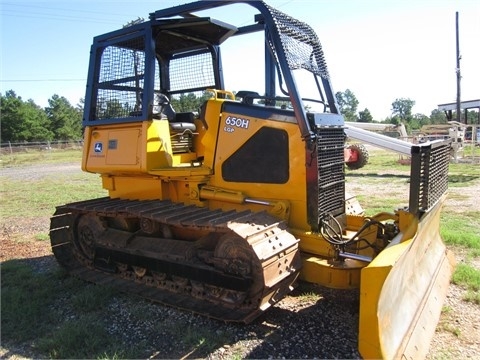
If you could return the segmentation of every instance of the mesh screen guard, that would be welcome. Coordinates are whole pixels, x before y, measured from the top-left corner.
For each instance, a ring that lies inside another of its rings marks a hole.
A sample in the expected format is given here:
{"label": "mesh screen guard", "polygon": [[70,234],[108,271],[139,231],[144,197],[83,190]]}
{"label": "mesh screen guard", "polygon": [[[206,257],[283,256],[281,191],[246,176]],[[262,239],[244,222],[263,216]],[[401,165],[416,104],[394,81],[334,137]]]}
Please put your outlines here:
{"label": "mesh screen guard", "polygon": [[[125,119],[141,121],[150,116],[157,104],[155,94],[167,92],[170,98],[196,93],[202,93],[205,89],[217,87],[215,72],[214,55],[206,46],[202,45],[190,50],[185,50],[178,54],[166,54],[162,41],[155,41],[155,49],[146,48],[150,33],[157,28],[148,28],[141,34],[120,36],[104,42],[100,41],[96,49],[95,68],[92,80],[91,103],[87,121],[96,121],[104,123]],[[157,31],[154,35],[160,37],[162,33]]]}
{"label": "mesh screen guard", "polygon": [[[267,5],[267,7],[273,17],[276,28],[280,36],[282,46],[286,55],[288,65],[291,70],[300,69],[304,69],[324,78],[328,79],[329,76],[323,51],[319,40],[316,34],[310,26],[291,17]],[[276,53],[274,44],[269,42],[272,52]]]}
{"label": "mesh screen guard", "polygon": [[409,211],[419,217],[425,212],[428,212],[441,198],[448,188],[448,171],[450,155],[450,140],[441,140],[412,146],[411,172],[410,181],[410,188]]}
{"label": "mesh screen guard", "polygon": [[101,49],[100,65],[96,87],[96,99],[94,115],[94,119],[104,119],[125,117],[129,116],[140,115],[142,95],[144,87],[145,54],[144,45],[145,42],[143,36],[129,40],[128,44],[122,43],[118,45],[111,45]]}
{"label": "mesh screen guard", "polygon": [[170,91],[173,93],[177,91],[181,91],[187,89],[193,89],[215,88],[215,81],[214,70],[212,62],[212,57],[210,53],[205,52],[186,57],[173,58],[170,63]]}

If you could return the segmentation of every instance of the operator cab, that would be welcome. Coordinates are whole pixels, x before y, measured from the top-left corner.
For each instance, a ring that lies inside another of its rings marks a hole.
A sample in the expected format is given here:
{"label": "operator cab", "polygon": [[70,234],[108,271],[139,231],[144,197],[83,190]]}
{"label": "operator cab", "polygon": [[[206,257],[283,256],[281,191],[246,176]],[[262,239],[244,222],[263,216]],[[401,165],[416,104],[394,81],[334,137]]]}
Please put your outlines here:
{"label": "operator cab", "polygon": [[[90,65],[85,102],[84,126],[124,122],[141,121],[159,117],[162,112],[171,122],[192,122],[193,114],[182,109],[175,109],[175,97],[202,92],[209,88],[223,89],[223,79],[221,73],[219,45],[236,32],[237,27],[206,17],[200,18],[183,18],[152,20],[96,37],[92,46]],[[205,101],[208,96],[204,99],[200,99],[199,103]]]}

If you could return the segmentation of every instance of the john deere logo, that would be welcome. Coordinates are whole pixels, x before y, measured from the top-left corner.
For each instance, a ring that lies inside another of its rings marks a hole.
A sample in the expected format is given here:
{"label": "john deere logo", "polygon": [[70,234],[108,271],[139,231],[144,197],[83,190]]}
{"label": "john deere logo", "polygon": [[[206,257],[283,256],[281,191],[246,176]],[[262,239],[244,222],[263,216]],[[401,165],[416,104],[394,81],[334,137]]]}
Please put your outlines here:
{"label": "john deere logo", "polygon": [[103,150],[103,146],[102,142],[97,142],[96,144],[95,142],[94,148],[94,152],[97,153],[101,153]]}

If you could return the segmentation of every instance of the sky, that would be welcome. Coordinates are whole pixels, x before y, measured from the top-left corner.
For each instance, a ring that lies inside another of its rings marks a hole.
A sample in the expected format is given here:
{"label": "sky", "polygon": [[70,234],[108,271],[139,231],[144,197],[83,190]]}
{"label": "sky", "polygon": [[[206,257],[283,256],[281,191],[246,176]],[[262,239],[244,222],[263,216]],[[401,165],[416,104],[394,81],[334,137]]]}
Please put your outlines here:
{"label": "sky", "polygon": [[[322,43],[334,92],[351,90],[359,102],[358,111],[368,109],[375,120],[380,121],[392,115],[392,104],[396,99],[407,98],[415,101],[413,112],[428,115],[440,104],[455,102],[457,96],[455,12],[458,12],[461,80],[461,97],[463,101],[480,99],[480,1],[476,0],[328,0],[265,0],[268,4],[312,26]],[[156,10],[189,2],[185,0],[128,1],[124,0],[76,0],[64,1],[0,0],[1,47],[0,70],[0,93],[12,90],[24,100],[32,99],[39,106],[46,107],[50,98],[55,94],[66,97],[74,107],[84,96],[90,48],[94,36],[116,30],[132,20],[139,18],[148,19],[148,15]],[[221,53],[227,68],[237,69],[225,79],[229,91],[255,90],[255,84],[245,83],[244,73],[257,68],[248,43]],[[239,10],[220,16],[221,21],[230,18],[236,24],[245,25],[252,22],[251,16]]]}

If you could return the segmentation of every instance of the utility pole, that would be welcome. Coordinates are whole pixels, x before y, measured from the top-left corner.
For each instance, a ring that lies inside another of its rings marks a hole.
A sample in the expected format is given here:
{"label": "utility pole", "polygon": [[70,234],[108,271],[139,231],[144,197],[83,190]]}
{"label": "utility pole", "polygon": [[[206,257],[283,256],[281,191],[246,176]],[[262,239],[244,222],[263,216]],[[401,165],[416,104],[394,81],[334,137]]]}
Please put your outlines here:
{"label": "utility pole", "polygon": [[460,57],[459,35],[459,14],[457,10],[456,15],[456,64],[457,84],[457,88],[456,111],[456,116],[457,122],[461,122],[461,88],[460,84],[461,78],[460,65],[461,55]]}

